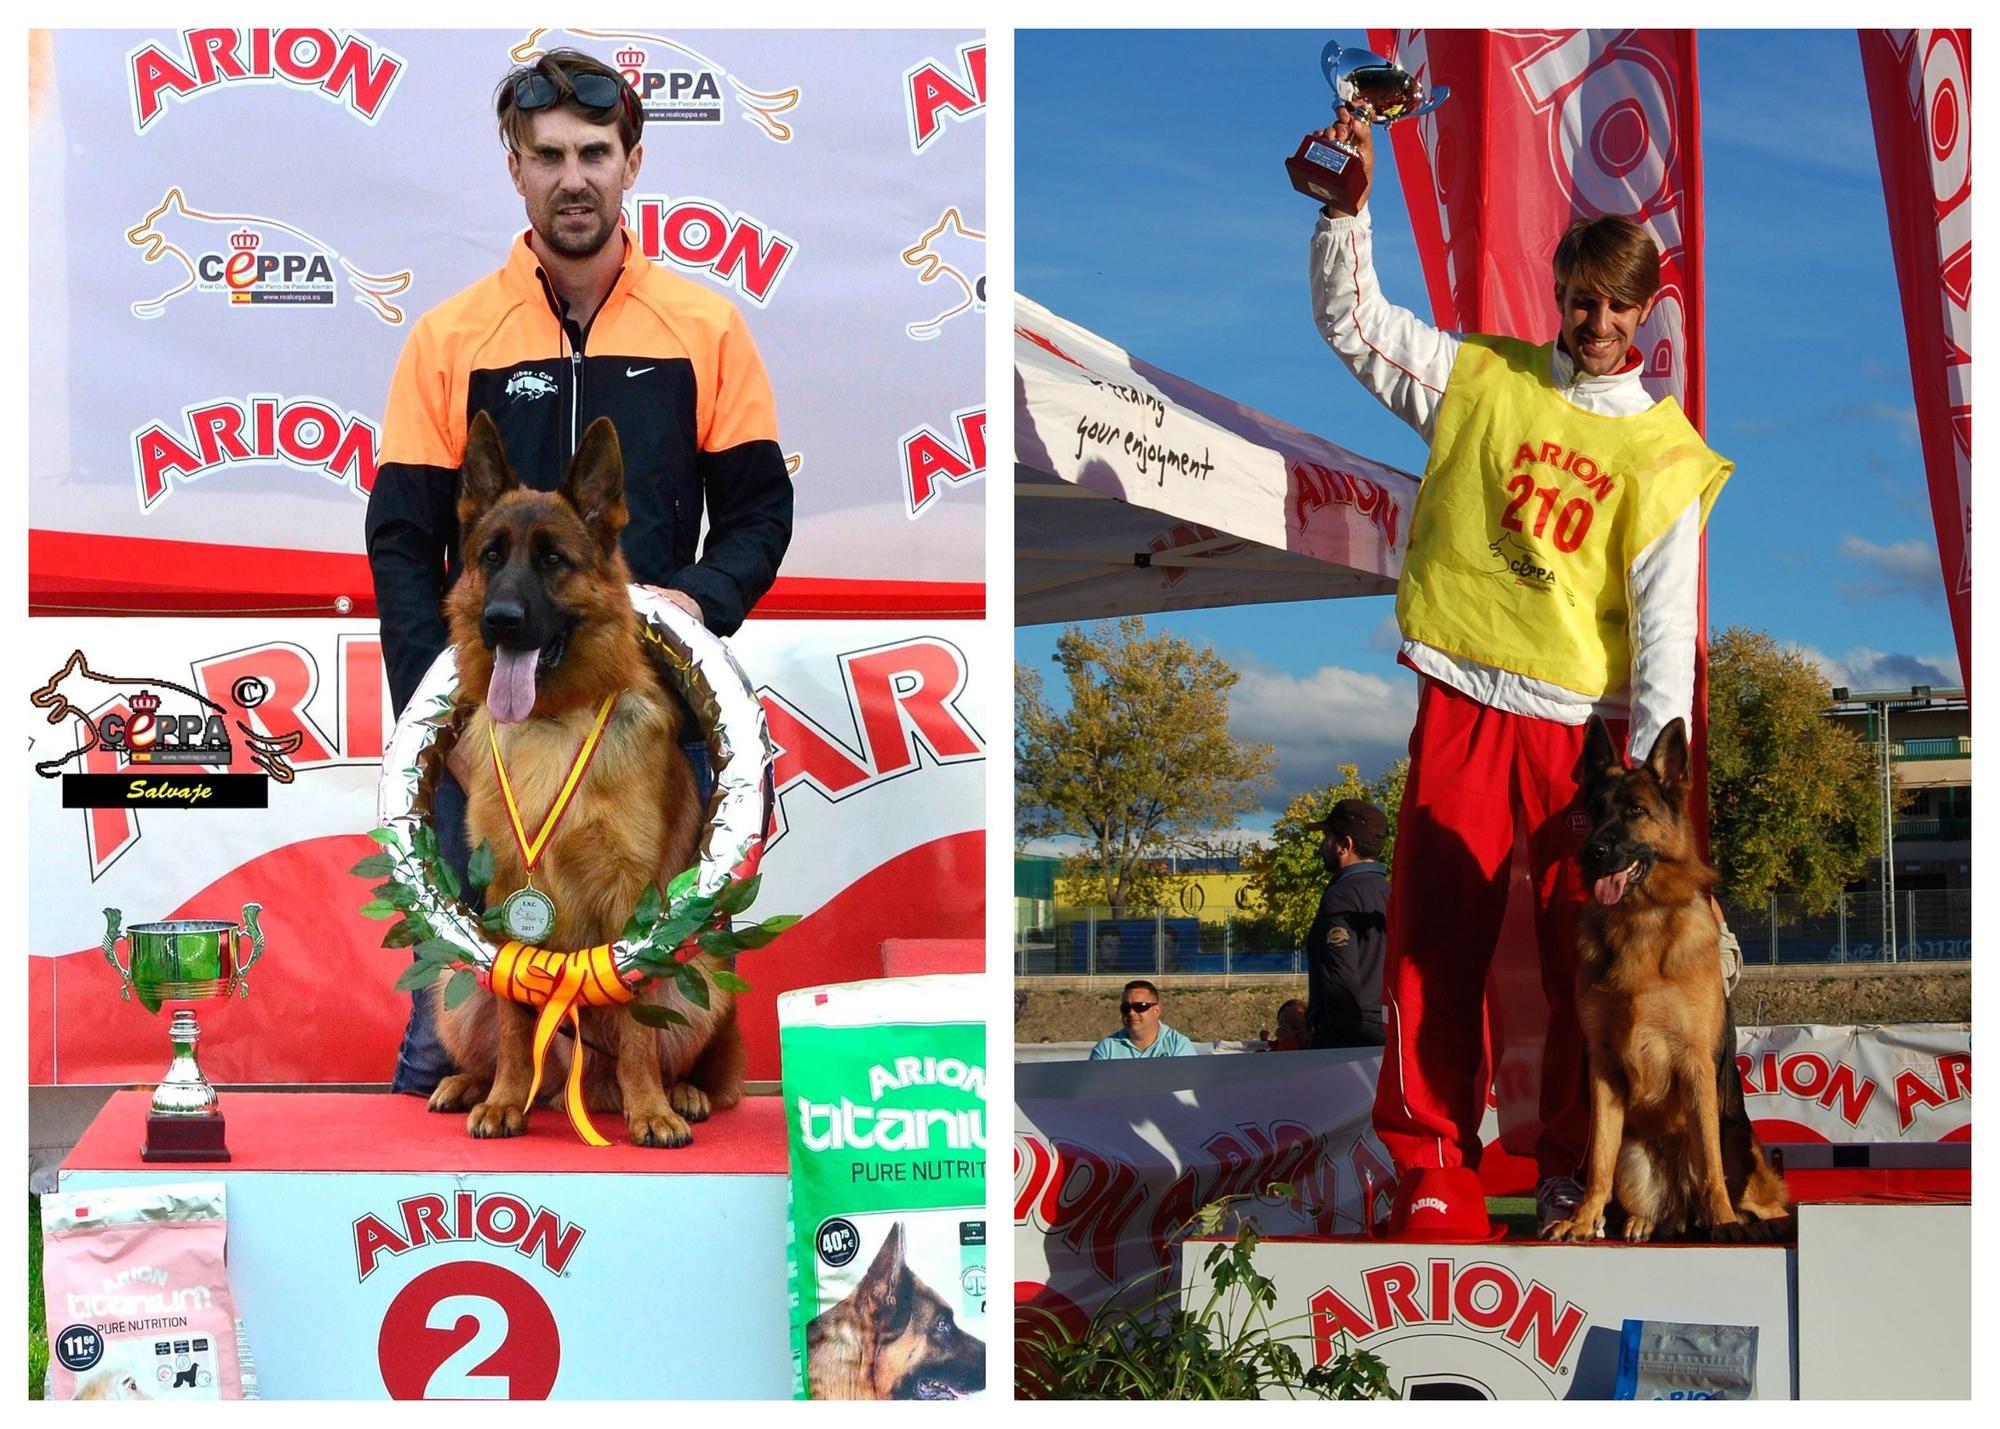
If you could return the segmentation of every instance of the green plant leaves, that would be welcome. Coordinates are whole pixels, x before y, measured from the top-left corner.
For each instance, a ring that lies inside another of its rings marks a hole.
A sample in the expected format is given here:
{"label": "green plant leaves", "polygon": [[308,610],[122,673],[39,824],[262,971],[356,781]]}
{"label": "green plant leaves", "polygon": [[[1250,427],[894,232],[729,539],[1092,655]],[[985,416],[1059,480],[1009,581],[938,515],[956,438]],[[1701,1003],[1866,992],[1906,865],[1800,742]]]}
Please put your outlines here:
{"label": "green plant leaves", "polygon": [[746,880],[733,881],[722,890],[715,904],[715,911],[720,914],[731,915],[748,907],[756,898],[761,886],[761,873]]}
{"label": "green plant leaves", "polygon": [[677,965],[676,980],[682,994],[694,1005],[705,1010],[710,1006],[710,996],[707,982],[698,967],[691,963]]}
{"label": "green plant leaves", "polygon": [[379,853],[366,856],[349,870],[352,875],[363,878],[379,878],[389,875],[394,871],[395,860],[388,853]]}
{"label": "green plant leaves", "polygon": [[443,995],[443,1002],[446,1009],[454,1009],[466,1000],[477,987],[477,976],[469,969],[460,969],[447,981]]}
{"label": "green plant leaves", "polygon": [[687,1018],[676,1010],[641,1001],[637,1001],[627,1005],[627,1010],[634,1019],[647,1026],[656,1028],[685,1027],[690,1025]]}
{"label": "green plant leaves", "polygon": [[436,963],[414,962],[399,974],[393,985],[397,990],[413,990],[429,986],[437,981],[443,972],[442,966]]}
{"label": "green plant leaves", "polygon": [[490,884],[494,871],[494,855],[489,843],[482,841],[469,857],[466,874],[468,881],[475,887],[483,890]]}

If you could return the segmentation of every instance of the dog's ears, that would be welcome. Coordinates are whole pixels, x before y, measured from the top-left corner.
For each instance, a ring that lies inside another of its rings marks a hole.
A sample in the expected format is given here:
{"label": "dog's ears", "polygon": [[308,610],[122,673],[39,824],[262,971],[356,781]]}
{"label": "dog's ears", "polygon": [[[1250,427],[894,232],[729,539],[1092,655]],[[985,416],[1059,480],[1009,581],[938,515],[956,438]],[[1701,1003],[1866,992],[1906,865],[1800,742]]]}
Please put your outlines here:
{"label": "dog's ears", "polygon": [[1677,789],[1686,778],[1691,761],[1686,725],[1680,717],[1675,717],[1656,739],[1646,765],[1663,786],[1670,790]]}
{"label": "dog's ears", "polygon": [[586,522],[601,550],[608,554],[617,549],[619,535],[629,519],[623,500],[623,456],[615,427],[609,418],[600,417],[589,425],[564,476],[561,491]]}
{"label": "dog's ears", "polygon": [[908,1280],[903,1244],[902,1221],[896,1221],[857,1288],[857,1295],[869,1305],[880,1323],[893,1323],[903,1308],[903,1292]]}
{"label": "dog's ears", "polygon": [[460,470],[461,481],[458,510],[461,532],[469,535],[481,516],[500,498],[519,484],[508,464],[497,428],[486,412],[475,414],[469,428]]}
{"label": "dog's ears", "polygon": [[1584,752],[1584,776],[1580,783],[1586,786],[1592,784],[1609,770],[1623,770],[1624,763],[1606,724],[1601,717],[1594,713],[1588,719]]}

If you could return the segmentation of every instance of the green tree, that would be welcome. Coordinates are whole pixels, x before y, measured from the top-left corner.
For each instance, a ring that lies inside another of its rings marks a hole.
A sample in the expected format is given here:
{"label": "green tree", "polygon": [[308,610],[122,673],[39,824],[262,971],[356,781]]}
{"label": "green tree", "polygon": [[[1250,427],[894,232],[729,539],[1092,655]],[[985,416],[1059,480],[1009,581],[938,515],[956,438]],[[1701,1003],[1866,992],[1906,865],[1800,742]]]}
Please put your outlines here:
{"label": "green tree", "polygon": [[1271,842],[1257,846],[1244,860],[1253,888],[1262,901],[1264,913],[1286,937],[1302,942],[1309,930],[1330,875],[1321,856],[1322,832],[1303,827],[1324,817],[1334,802],[1349,798],[1367,799],[1383,809],[1389,820],[1389,831],[1380,860],[1392,869],[1395,827],[1408,771],[1408,759],[1397,759],[1372,786],[1360,780],[1357,764],[1338,765],[1339,781],[1292,797],[1274,826]]}
{"label": "green tree", "polygon": [[1258,804],[1258,791],[1269,785],[1275,760],[1271,746],[1232,739],[1228,729],[1229,692],[1239,677],[1226,660],[1171,633],[1149,635],[1141,616],[1064,629],[1054,658],[1067,683],[1068,708],[1059,712],[1044,699],[1042,676],[1027,666],[1016,666],[1016,831],[1023,837],[1073,836],[1084,840],[1083,860],[1102,877],[1106,902],[1117,913],[1133,901],[1135,877],[1143,877],[1142,865],[1189,839],[1229,826]]}
{"label": "green tree", "polygon": [[[1781,647],[1766,633],[1733,626],[1711,643],[1709,661],[1709,783],[1711,855],[1721,874],[1721,893],[1737,906],[1757,906],[1779,891],[1797,895],[1808,914],[1830,911],[1844,887],[1862,875],[1881,848],[1879,769],[1876,752],[1857,733],[1825,717],[1830,692],[1824,675],[1804,653]],[[1899,808],[1908,796],[1898,789],[1894,801]]]}

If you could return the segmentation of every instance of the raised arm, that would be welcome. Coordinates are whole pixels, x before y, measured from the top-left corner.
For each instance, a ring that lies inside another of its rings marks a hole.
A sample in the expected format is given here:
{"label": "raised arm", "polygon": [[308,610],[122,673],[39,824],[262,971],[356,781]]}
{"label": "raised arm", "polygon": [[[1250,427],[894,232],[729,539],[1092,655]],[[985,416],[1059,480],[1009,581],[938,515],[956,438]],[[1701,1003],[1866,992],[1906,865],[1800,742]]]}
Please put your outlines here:
{"label": "raised arm", "polygon": [[[1312,238],[1310,280],[1314,320],[1325,341],[1372,394],[1428,442],[1439,403],[1461,341],[1457,334],[1436,329],[1406,309],[1393,306],[1382,295],[1372,262],[1372,227],[1364,184],[1361,206],[1354,217],[1335,216],[1322,211]],[[1370,125],[1352,118],[1344,107],[1321,137],[1358,148],[1367,182],[1372,183],[1373,137]]]}

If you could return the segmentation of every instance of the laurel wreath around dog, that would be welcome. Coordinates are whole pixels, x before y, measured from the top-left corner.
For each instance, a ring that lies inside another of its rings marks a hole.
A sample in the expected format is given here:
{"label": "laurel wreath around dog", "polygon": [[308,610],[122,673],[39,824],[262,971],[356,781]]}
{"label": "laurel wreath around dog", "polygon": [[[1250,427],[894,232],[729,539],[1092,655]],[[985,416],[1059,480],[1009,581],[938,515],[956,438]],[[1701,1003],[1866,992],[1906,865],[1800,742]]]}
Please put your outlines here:
{"label": "laurel wreath around dog", "polygon": [[[710,1006],[710,986],[734,993],[750,987],[732,968],[738,953],[764,947],[798,919],[786,915],[739,927],[733,923],[758,897],[763,838],[770,807],[769,768],[774,755],[756,692],[726,646],[673,603],[635,586],[629,589],[646,637],[670,680],[706,731],[716,785],[698,864],[675,877],[664,892],[650,882],[609,956],[618,976],[628,982],[670,981],[698,1009]],[[451,739],[458,685],[453,650],[443,650],[399,719],[385,759],[376,808],[382,825],[368,834],[382,849],[353,866],[355,876],[381,879],[359,911],[366,917],[391,921],[381,946],[413,948],[416,960],[395,980],[397,989],[419,989],[445,979],[444,1004],[455,1008],[490,977],[501,951],[487,935],[502,931],[498,908],[476,914],[461,901],[465,890],[456,870],[442,858],[421,771],[434,746]],[[624,1004],[635,1018],[650,1026],[686,1025],[688,1019],[673,1009],[634,1000]],[[465,879],[483,892],[494,874],[493,850],[483,843],[468,859]],[[720,965],[709,969],[692,959],[705,952]]]}

